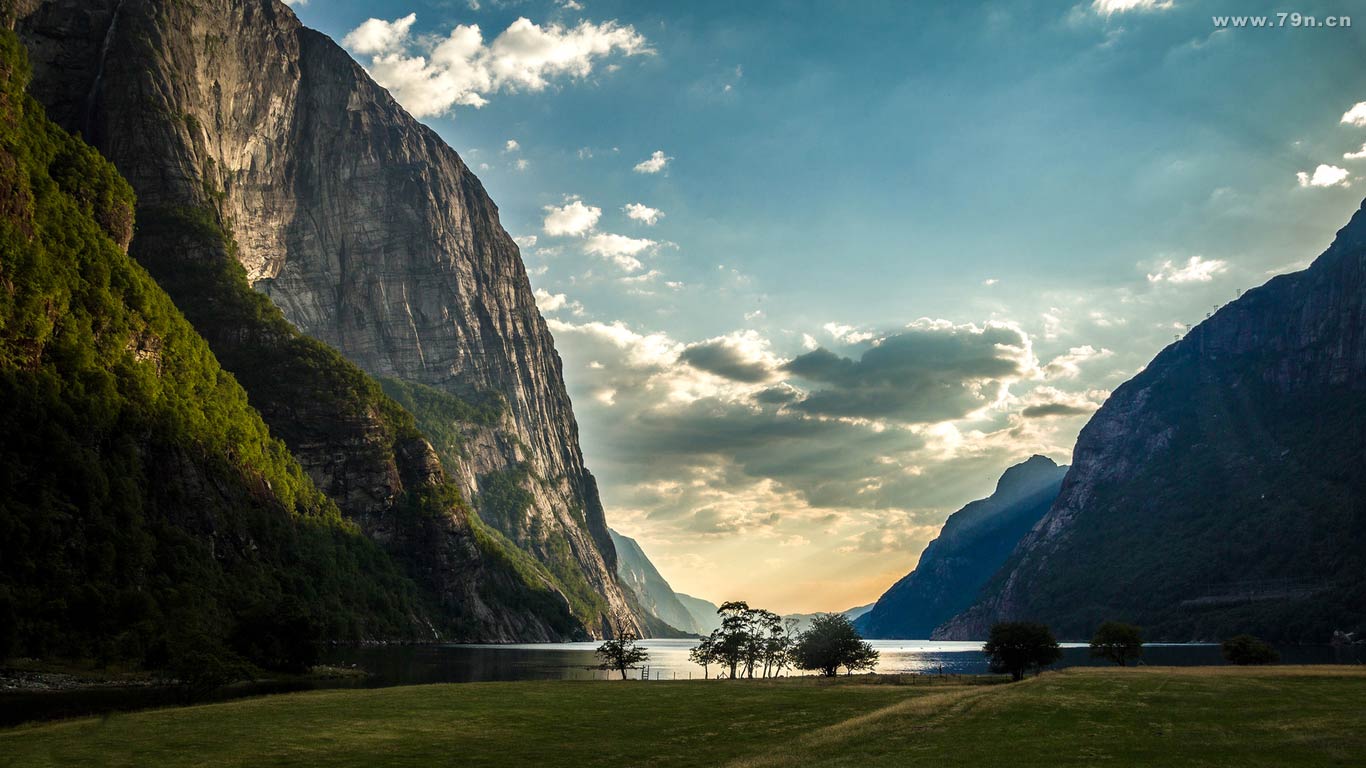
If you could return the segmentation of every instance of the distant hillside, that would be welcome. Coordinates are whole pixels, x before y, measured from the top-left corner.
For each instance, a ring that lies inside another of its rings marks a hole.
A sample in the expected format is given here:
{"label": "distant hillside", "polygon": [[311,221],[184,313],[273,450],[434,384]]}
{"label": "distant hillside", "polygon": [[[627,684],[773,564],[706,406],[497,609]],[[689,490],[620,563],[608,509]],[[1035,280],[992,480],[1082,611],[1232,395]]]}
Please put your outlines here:
{"label": "distant hillside", "polygon": [[[797,619],[796,632],[803,632],[811,628],[812,621],[819,613],[809,613],[807,614],[790,614],[784,615],[783,619]],[[873,604],[868,604],[841,611],[837,611],[853,621],[855,621],[872,609]]]}
{"label": "distant hillside", "polygon": [[1366,629],[1366,372],[1366,212],[1358,211],[1332,244],[1307,270],[1274,278],[1227,305],[1162,352],[1142,372],[1116,390],[1080,434],[1059,498],[988,586],[980,601],[936,633],[947,638],[981,638],[993,621],[1020,617],[1048,622],[1066,639],[1084,640],[1102,620],[1116,619],[1141,624],[1155,640],[1202,640],[1249,632],[1283,641],[1326,643],[1334,630]]}
{"label": "distant hillside", "polygon": [[[658,571],[635,540],[610,529],[608,530],[617,553],[617,574],[622,584],[633,592],[642,608],[669,626],[686,633],[703,634],[692,614]],[[652,635],[657,633],[655,627],[650,627]]]}
{"label": "distant hillside", "polygon": [[1057,495],[1066,470],[1045,457],[1037,455],[1005,471],[991,496],[970,503],[947,519],[938,537],[926,547],[915,569],[892,586],[867,613],[856,620],[856,627],[867,638],[927,639],[939,625],[970,605],[1019,542],[1046,512]]}
{"label": "distant hillside", "polygon": [[699,634],[707,634],[720,627],[720,620],[716,610],[720,607],[710,601],[681,593],[676,593],[676,596],[689,613],[693,621],[693,625]]}

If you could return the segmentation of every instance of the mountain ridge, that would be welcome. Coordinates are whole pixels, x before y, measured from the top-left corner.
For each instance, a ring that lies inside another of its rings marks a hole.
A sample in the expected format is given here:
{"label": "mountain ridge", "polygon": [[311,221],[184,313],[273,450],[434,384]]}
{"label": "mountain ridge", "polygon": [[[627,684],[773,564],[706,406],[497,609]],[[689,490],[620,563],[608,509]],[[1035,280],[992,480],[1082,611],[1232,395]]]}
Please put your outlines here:
{"label": "mountain ridge", "polygon": [[1275,277],[1226,305],[1163,351],[1141,372],[1117,389],[1081,432],[1059,498],[984,591],[982,599],[934,633],[945,639],[980,638],[994,620],[1025,618],[1050,622],[1064,639],[1083,639],[1103,620],[1123,620],[1144,625],[1151,639],[1208,641],[1245,631],[1288,642],[1326,642],[1334,631],[1366,625],[1366,589],[1359,580],[1366,540],[1366,486],[1357,470],[1366,454],[1366,243],[1366,206],[1356,211],[1325,252],[1303,271]]}
{"label": "mountain ridge", "polygon": [[938,536],[926,546],[914,570],[891,586],[866,613],[856,619],[855,626],[866,638],[927,639],[938,626],[969,606],[1029,530],[1042,518],[1057,495],[1067,468],[1039,454],[1004,471],[991,496],[969,503],[947,518]]}

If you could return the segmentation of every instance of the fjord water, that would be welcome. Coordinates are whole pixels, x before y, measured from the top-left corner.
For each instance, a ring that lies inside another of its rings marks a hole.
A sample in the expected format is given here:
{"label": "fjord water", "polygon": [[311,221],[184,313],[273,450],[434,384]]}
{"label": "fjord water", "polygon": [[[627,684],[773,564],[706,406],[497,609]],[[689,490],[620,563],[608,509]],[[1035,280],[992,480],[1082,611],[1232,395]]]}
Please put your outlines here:
{"label": "fjord water", "polygon": [[[617,679],[620,675],[597,669],[596,641],[552,644],[371,646],[335,648],[325,653],[323,664],[358,667],[368,675],[327,679],[265,680],[228,686],[208,697],[210,701],[321,688],[352,687],[383,687],[437,683]],[[149,686],[84,688],[64,690],[0,690],[0,727],[27,722],[185,704],[184,692],[173,686]],[[881,655],[876,672],[891,674],[978,674],[988,672],[979,642],[949,642],[918,640],[872,640]],[[704,671],[687,660],[695,640],[647,640],[640,643],[650,651],[649,678],[661,680],[701,680]],[[1145,664],[1164,666],[1223,665],[1219,647],[1212,644],[1145,645]],[[1366,664],[1366,646],[1281,646],[1283,664]],[[1084,644],[1065,644],[1060,666],[1099,665]],[[638,680],[645,670],[634,670],[630,675]],[[718,671],[715,666],[709,671],[713,679]]]}
{"label": "fjord water", "polygon": [[[596,642],[544,644],[383,646],[338,648],[327,654],[326,663],[358,667],[371,673],[364,685],[384,686],[450,682],[478,682],[528,680],[582,680],[618,678],[620,674],[597,669]],[[874,640],[869,642],[881,653],[876,672],[888,674],[980,674],[989,672],[979,643],[920,640]],[[649,650],[648,674],[652,680],[703,679],[704,670],[687,659],[695,641],[683,639],[652,639],[639,643]],[[1164,666],[1184,666],[1224,664],[1218,644],[1151,644],[1144,647],[1144,664]],[[1366,647],[1292,646],[1280,648],[1283,664],[1350,664],[1366,662]],[[1091,658],[1086,644],[1063,644],[1063,658],[1058,666],[1094,665],[1104,663]],[[638,679],[646,670],[636,670],[630,674]],[[719,668],[712,666],[710,676],[715,677]],[[796,670],[786,674],[804,674]]]}

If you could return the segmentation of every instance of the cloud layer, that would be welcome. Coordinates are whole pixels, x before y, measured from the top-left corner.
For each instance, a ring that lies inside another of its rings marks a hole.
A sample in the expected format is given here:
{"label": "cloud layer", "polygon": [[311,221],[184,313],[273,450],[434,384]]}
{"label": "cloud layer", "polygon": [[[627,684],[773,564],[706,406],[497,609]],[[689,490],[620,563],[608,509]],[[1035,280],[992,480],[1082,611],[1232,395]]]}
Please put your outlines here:
{"label": "cloud layer", "polygon": [[458,25],[446,35],[413,36],[416,13],[395,20],[369,19],[343,37],[343,44],[356,55],[369,58],[368,70],[378,83],[391,91],[397,100],[416,117],[440,116],[458,105],[480,107],[495,93],[545,90],[555,79],[586,79],[600,60],[614,55],[631,56],[651,53],[647,40],[632,27],[611,21],[599,24],[583,21],[572,28],[553,23],[542,27],[523,16],[487,44],[478,25]]}

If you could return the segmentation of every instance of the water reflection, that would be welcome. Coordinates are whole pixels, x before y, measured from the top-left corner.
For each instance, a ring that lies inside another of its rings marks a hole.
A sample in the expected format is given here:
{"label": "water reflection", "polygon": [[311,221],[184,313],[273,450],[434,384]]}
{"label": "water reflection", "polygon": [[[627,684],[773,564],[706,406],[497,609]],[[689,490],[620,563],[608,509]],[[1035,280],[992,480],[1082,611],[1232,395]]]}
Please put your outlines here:
{"label": "water reflection", "polygon": [[[613,679],[618,675],[597,669],[596,642],[554,644],[395,646],[333,649],[325,655],[324,663],[357,667],[371,673],[367,676],[325,680],[260,681],[236,685],[214,693],[210,701],[313,688],[336,687],[374,687],[453,682]],[[0,691],[0,728],[26,721],[79,716],[185,703],[183,691],[164,687],[139,687],[46,691],[16,690]],[[980,642],[905,641],[871,641],[881,654],[877,672],[893,674],[978,674],[988,672]],[[648,668],[631,673],[637,679],[646,673],[655,680],[700,680],[705,672],[686,658],[695,641],[681,640],[643,640],[651,656]],[[1223,663],[1218,645],[1145,645],[1144,664],[1169,666],[1214,665]],[[1366,662],[1366,647],[1293,646],[1279,648],[1284,664],[1360,664]],[[1102,664],[1090,657],[1087,646],[1065,643],[1061,666]],[[714,678],[719,671],[714,665],[709,674]]]}
{"label": "water reflection", "polygon": [[[619,675],[596,669],[595,642],[551,644],[400,646],[337,649],[328,655],[328,663],[357,666],[373,674],[364,684],[382,686],[445,682],[569,679],[573,680],[610,679]],[[893,674],[981,674],[989,671],[979,642],[884,640],[870,642],[881,654],[876,672]],[[719,670],[715,665],[707,672],[688,660],[688,652],[696,643],[690,640],[647,640],[640,643],[651,652],[647,669],[634,670],[632,676],[638,678],[648,673],[651,679],[666,680],[702,679],[705,673],[714,678]],[[1144,647],[1143,662],[1150,665],[1177,666],[1224,664],[1218,644],[1151,644]],[[1364,647],[1297,646],[1281,648],[1283,664],[1362,663],[1366,658]],[[1098,665],[1108,663],[1091,658],[1085,644],[1064,644],[1061,666]],[[799,671],[788,671],[793,675],[806,674]]]}

